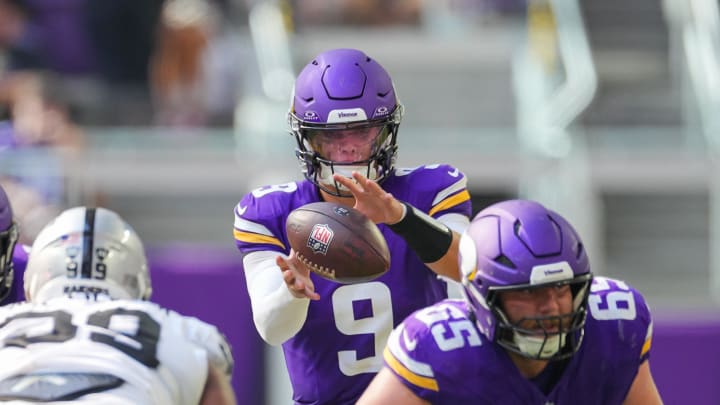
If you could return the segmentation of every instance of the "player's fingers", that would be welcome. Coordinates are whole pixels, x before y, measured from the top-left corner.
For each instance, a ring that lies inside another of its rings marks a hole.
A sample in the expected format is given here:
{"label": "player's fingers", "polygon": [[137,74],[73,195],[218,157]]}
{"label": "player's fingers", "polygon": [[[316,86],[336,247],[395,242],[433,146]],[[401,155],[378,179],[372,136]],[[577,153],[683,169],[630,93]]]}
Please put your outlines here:
{"label": "player's fingers", "polygon": [[294,269],[292,267],[282,271],[284,281],[289,285],[294,286],[296,286],[303,278],[302,274]]}
{"label": "player's fingers", "polygon": [[363,192],[366,195],[371,196],[374,198],[377,196],[381,198],[385,198],[388,193],[375,181],[369,179],[362,174],[358,172],[353,172],[353,176],[358,183],[362,186]]}
{"label": "player's fingers", "polygon": [[369,180],[366,183],[365,188],[366,192],[384,199],[387,195],[388,193],[379,186],[375,181]]}
{"label": "player's fingers", "polygon": [[306,287],[304,291],[306,297],[312,300],[319,300],[320,298],[319,294],[317,293],[313,290],[307,287]]}
{"label": "player's fingers", "polygon": [[290,270],[287,270],[283,272],[283,279],[287,286],[289,288],[292,290],[296,290],[295,286],[297,283],[297,278],[295,274]]}
{"label": "player's fingers", "polygon": [[351,175],[356,182],[363,186],[368,182],[368,178],[364,175],[357,171],[352,171]]}
{"label": "player's fingers", "polygon": [[298,274],[305,275],[309,274],[309,271],[297,254],[298,253],[293,250],[292,249],[290,255],[285,261],[286,268],[290,269],[298,273]]}
{"label": "player's fingers", "polygon": [[295,281],[293,281],[295,277],[295,274],[289,269],[287,269],[282,271],[282,275],[285,282],[290,284]]}
{"label": "player's fingers", "polygon": [[282,271],[288,270],[289,268],[289,266],[286,260],[281,256],[277,256],[276,259],[276,263],[281,270]]}
{"label": "player's fingers", "polygon": [[351,175],[356,183],[362,191],[363,193],[367,193],[371,191],[372,190],[368,188],[371,187],[374,182],[370,180],[362,174],[356,171],[353,171]]}
{"label": "player's fingers", "polygon": [[309,277],[310,271],[310,269],[298,258],[294,258],[296,259],[292,262],[290,264],[291,269],[297,274],[301,276],[306,278]]}
{"label": "player's fingers", "polygon": [[314,290],[314,286],[310,280],[305,281],[295,277],[294,283],[291,288],[293,295],[299,298],[305,297],[313,300],[317,300],[321,297]]}
{"label": "player's fingers", "polygon": [[351,193],[355,195],[360,194],[363,192],[361,185],[352,178],[349,178],[339,174],[334,174],[333,179],[348,189]]}
{"label": "player's fingers", "polygon": [[288,270],[283,273],[283,278],[290,293],[297,298],[302,298],[307,296],[305,291],[307,287],[305,285],[295,274],[292,270]]}
{"label": "player's fingers", "polygon": [[314,284],[310,278],[306,278],[308,279],[304,279],[300,282],[298,287],[302,288],[298,291],[306,297],[310,299],[315,300],[319,299],[319,295],[314,291]]}

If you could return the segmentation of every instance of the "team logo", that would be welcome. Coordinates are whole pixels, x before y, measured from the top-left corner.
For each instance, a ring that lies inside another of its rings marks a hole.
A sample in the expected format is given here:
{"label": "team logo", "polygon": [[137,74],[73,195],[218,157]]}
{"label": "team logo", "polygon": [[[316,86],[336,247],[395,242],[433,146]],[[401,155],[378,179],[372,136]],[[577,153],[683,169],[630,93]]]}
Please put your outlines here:
{"label": "team logo", "polygon": [[350,211],[347,208],[343,207],[335,207],[334,210],[335,213],[341,216],[348,216],[350,215]]}
{"label": "team logo", "polygon": [[380,106],[375,109],[375,111],[372,117],[386,116],[389,112],[389,111],[388,107],[384,106]]}
{"label": "team logo", "polygon": [[305,120],[310,121],[315,121],[319,120],[319,116],[317,112],[310,110],[306,111],[305,110],[304,116],[303,114]]}
{"label": "team logo", "polygon": [[330,111],[327,116],[328,123],[343,123],[359,121],[366,120],[367,118],[366,112],[361,108],[351,108],[347,109],[334,110]]}
{"label": "team logo", "polygon": [[550,263],[534,266],[531,271],[530,280],[530,284],[542,284],[551,282],[555,282],[571,280],[573,278],[574,274],[568,262],[564,261],[559,261],[561,262]]}
{"label": "team logo", "polygon": [[74,285],[72,284],[63,286],[63,293],[71,298],[77,294],[80,295],[84,295],[88,299],[92,299],[97,300],[98,295],[110,296],[109,289],[100,287],[88,285]]}
{"label": "team logo", "polygon": [[339,112],[338,113],[338,118],[341,120],[345,120],[358,117],[358,113],[356,111],[352,111],[346,112],[341,111]]}
{"label": "team logo", "polygon": [[334,236],[333,230],[326,224],[316,224],[313,228],[307,241],[307,247],[311,248],[314,253],[319,253],[326,255],[327,251],[332,240]]}

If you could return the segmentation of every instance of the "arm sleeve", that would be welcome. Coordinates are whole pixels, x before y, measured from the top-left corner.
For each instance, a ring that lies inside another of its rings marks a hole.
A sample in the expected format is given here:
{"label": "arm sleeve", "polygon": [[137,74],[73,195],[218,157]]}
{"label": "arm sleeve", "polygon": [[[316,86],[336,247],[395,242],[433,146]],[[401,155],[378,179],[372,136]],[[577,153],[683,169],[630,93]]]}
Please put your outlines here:
{"label": "arm sleeve", "polygon": [[282,277],[282,273],[275,263],[275,257],[280,253],[271,251],[257,251],[246,254],[243,260],[247,286],[251,302],[254,323],[259,334],[266,342],[272,345],[279,345],[286,341],[297,333],[305,323],[310,300],[306,298],[295,298],[288,290]]}
{"label": "arm sleeve", "polygon": [[458,234],[462,234],[469,225],[470,219],[466,216],[461,214],[455,213],[450,213],[441,216],[437,218],[440,222],[444,224],[454,232]]}
{"label": "arm sleeve", "polygon": [[221,370],[230,379],[234,368],[234,360],[231,348],[224,335],[216,326],[203,321],[197,318],[189,316],[185,316],[173,311],[168,311],[169,318],[180,327],[184,336],[203,350],[209,363]]}

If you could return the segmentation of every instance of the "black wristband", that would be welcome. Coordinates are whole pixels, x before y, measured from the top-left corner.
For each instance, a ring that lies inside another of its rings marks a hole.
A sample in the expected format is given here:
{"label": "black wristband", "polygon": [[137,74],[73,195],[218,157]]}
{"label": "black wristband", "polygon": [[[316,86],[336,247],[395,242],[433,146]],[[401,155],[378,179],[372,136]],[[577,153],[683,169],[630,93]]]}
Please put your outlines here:
{"label": "black wristband", "polygon": [[448,251],[452,243],[453,233],[446,225],[418,210],[406,202],[402,202],[406,208],[406,212],[404,218],[396,224],[388,225],[391,230],[404,239],[424,263],[432,263],[437,261],[443,257]]}

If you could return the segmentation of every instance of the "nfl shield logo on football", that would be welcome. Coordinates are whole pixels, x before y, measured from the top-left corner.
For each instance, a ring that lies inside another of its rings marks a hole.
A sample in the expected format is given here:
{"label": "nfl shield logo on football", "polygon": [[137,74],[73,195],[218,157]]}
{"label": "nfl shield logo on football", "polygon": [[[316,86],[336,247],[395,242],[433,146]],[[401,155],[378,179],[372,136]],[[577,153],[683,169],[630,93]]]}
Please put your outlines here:
{"label": "nfl shield logo on football", "polygon": [[320,253],[325,255],[333,238],[334,234],[333,230],[326,224],[316,224],[313,228],[307,241],[307,246],[312,249],[314,253]]}

